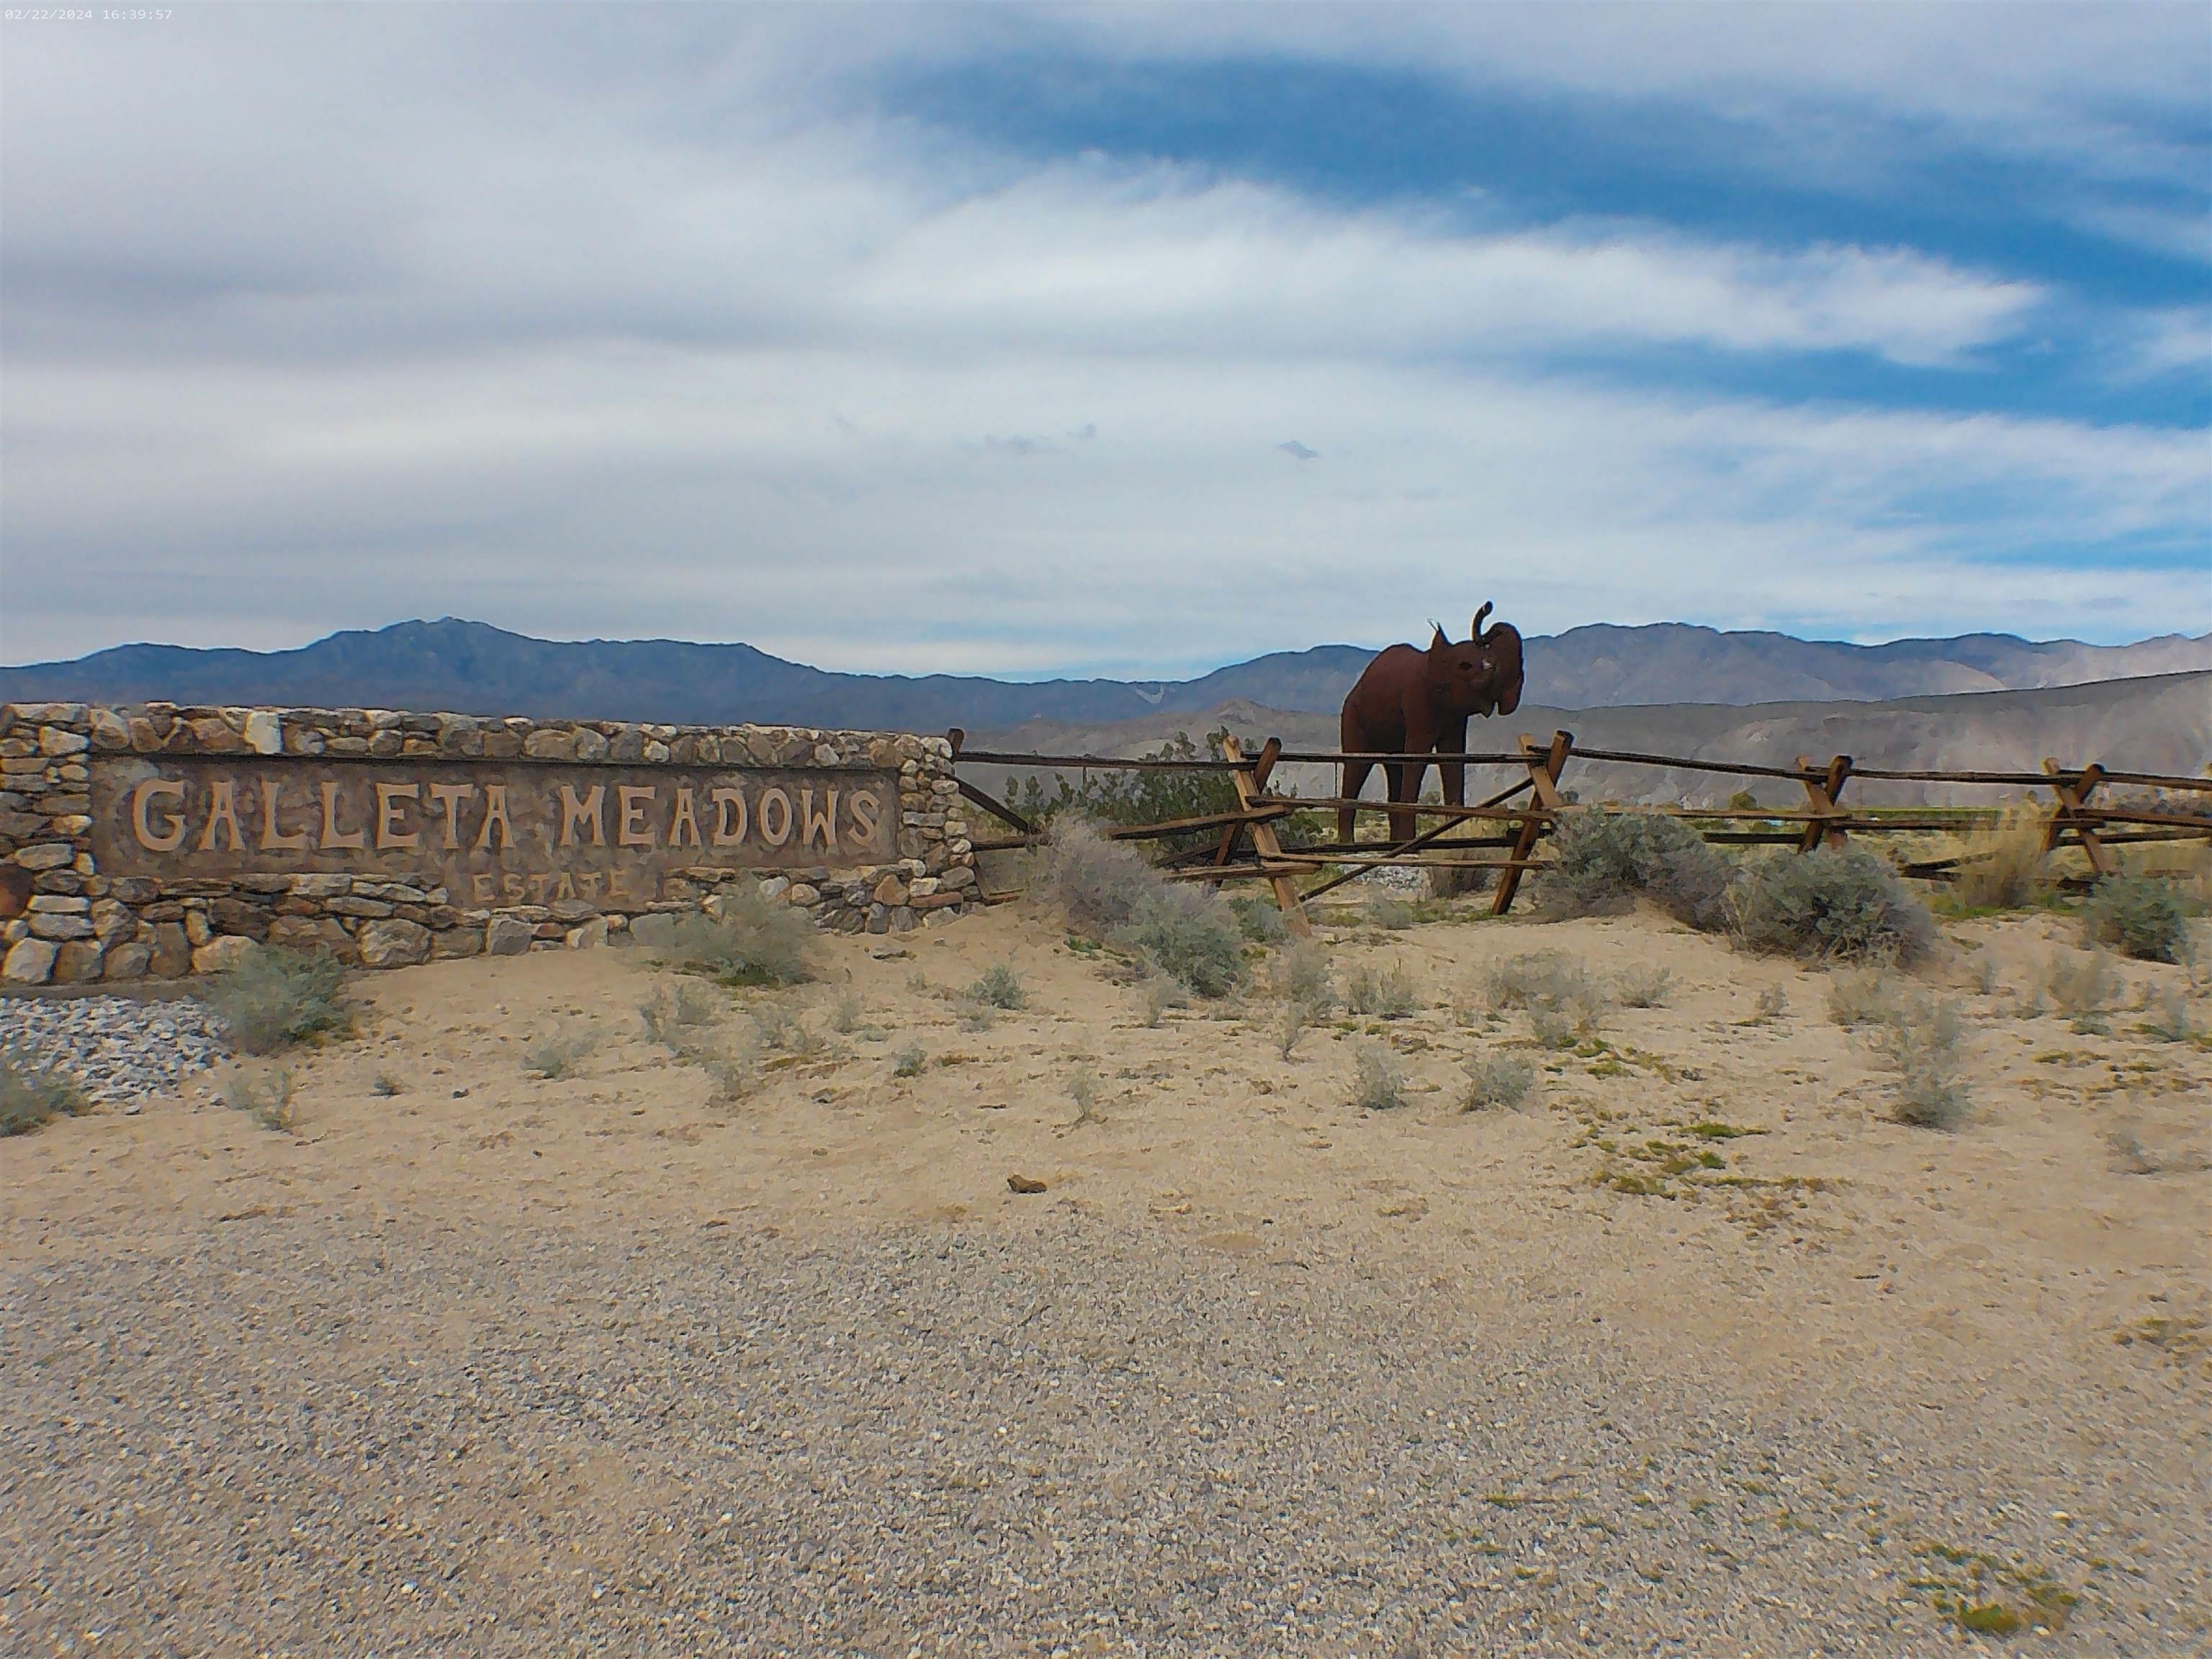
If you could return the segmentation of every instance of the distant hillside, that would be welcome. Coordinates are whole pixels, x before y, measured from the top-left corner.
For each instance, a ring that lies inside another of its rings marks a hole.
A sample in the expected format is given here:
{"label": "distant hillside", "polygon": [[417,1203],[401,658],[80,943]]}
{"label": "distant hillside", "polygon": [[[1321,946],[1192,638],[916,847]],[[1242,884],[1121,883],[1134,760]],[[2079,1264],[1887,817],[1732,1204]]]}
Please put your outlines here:
{"label": "distant hillside", "polygon": [[[1190,722],[1223,703],[1243,702],[1297,713],[1334,713],[1373,652],[1343,644],[1267,655],[1186,682],[1131,683],[1102,679],[1018,683],[951,675],[878,677],[820,671],[738,644],[702,645],[669,641],[557,642],[539,641],[476,623],[449,619],[337,634],[296,650],[268,653],[147,645],[117,647],[71,661],[0,668],[0,699],[366,706],[566,718],[720,723],[745,721],[927,731],[1010,727],[1030,720],[1097,724],[1179,714]],[[1565,709],[1642,704],[1865,701],[1907,696],[2059,686],[2126,677],[2212,669],[2212,636],[2170,636],[2115,648],[1990,635],[1865,647],[1672,624],[1590,626],[1528,640],[1528,702]]]}
{"label": "distant hillside", "polygon": [[[2065,687],[1860,702],[1655,705],[1575,710],[1526,703],[1512,716],[1473,722],[1468,740],[1471,752],[1510,752],[1516,735],[1570,729],[1585,747],[1776,766],[1846,752],[1863,766],[1886,769],[2039,772],[2043,758],[2196,777],[2212,766],[2212,672],[2142,678]],[[1234,702],[1188,717],[1161,715],[1116,725],[1033,724],[971,734],[970,747],[1011,751],[1135,757],[1183,729],[1196,733],[1223,726],[1252,743],[1278,736],[1292,751],[1334,749],[1334,716]],[[1802,805],[1802,792],[1788,781],[1732,779],[1667,768],[1574,762],[1565,781],[1586,800],[1717,805],[1749,781],[1766,805]],[[1861,805],[1992,804],[1998,791],[1860,781],[1850,784],[1847,800]],[[1285,766],[1277,775],[1306,795],[1329,793],[1328,768]],[[963,765],[963,773],[987,787],[1003,780],[1006,770]],[[1484,771],[1470,790],[1500,787],[1521,774]],[[1368,793],[1382,795],[1379,776]]]}

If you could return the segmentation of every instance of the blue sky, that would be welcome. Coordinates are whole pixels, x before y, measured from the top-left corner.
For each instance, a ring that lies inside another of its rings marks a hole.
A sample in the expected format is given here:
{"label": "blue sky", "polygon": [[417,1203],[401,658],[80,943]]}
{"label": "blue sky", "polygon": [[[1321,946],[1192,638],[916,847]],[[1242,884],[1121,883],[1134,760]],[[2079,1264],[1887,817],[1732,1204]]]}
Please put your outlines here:
{"label": "blue sky", "polygon": [[2212,627],[2212,29],[2201,6],[183,8],[160,26],[2,25],[0,659],[46,659],[137,639],[272,647],[415,616],[464,615],[545,635],[732,639],[835,668],[1170,675],[1329,640],[1381,643],[1490,599],[1528,631],[1672,619],[1863,640],[1988,629],[2109,641]]}

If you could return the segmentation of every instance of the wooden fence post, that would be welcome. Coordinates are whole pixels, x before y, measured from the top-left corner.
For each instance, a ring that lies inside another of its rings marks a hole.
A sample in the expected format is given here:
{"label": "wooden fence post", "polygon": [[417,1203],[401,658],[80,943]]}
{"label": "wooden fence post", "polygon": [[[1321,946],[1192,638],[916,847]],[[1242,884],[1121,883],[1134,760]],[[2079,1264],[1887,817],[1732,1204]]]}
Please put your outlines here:
{"label": "wooden fence post", "polygon": [[1853,761],[1850,756],[1834,756],[1817,775],[1811,758],[1798,756],[1796,765],[1807,775],[1801,780],[1809,797],[1809,811],[1816,816],[1806,827],[1800,850],[1807,853],[1824,845],[1841,848],[1849,842],[1845,830],[1829,821],[1843,816],[1837,805],[1841,790],[1851,774]]}
{"label": "wooden fence post", "polygon": [[2058,802],[2043,831],[2043,849],[2046,854],[2056,848],[2063,829],[2074,828],[2095,877],[2101,878],[2111,873],[2106,853],[2091,823],[2098,821],[2087,805],[2088,797],[2105,780],[2102,764],[2094,763],[2076,773],[2069,773],[2055,757],[2046,757],[2043,764]]}
{"label": "wooden fence post", "polygon": [[[1311,937],[1311,925],[1303,908],[1295,881],[1281,863],[1284,853],[1272,822],[1261,821],[1246,825],[1261,866],[1275,865],[1268,878],[1289,932],[1297,938]],[[1261,802],[1266,784],[1282,748],[1279,739],[1270,737],[1256,757],[1246,757],[1240,739],[1231,735],[1224,738],[1221,747],[1224,757],[1237,764],[1230,775],[1242,808],[1249,811]],[[1238,826],[1230,826],[1215,863],[1224,863]]]}
{"label": "wooden fence post", "polygon": [[[1521,734],[1517,743],[1528,769],[1528,782],[1534,793],[1533,805],[1547,813],[1558,812],[1564,805],[1556,784],[1573,746],[1572,733],[1556,730],[1547,748],[1539,751],[1533,734]],[[1523,873],[1523,865],[1553,820],[1548,817],[1520,819],[1512,853],[1513,862],[1502,871],[1492,907],[1493,915],[1508,915]]]}

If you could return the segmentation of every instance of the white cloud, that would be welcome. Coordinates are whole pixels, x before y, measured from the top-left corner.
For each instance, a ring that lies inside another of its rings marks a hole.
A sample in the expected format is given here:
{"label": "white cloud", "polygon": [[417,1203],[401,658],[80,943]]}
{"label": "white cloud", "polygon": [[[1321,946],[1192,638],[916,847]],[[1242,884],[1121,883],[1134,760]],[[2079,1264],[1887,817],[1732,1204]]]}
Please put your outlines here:
{"label": "white cloud", "polygon": [[[942,32],[890,13],[867,50],[825,53],[814,13],[750,11],[555,11],[561,27],[519,41],[501,13],[211,10],[165,36],[11,32],[6,75],[8,550],[0,657],[61,655],[137,635],[269,646],[416,614],[460,613],[534,631],[730,637],[842,667],[1181,670],[1325,637],[1396,638],[1487,598],[1532,630],[1593,620],[1806,621],[1836,631],[2075,630],[2093,599],[2100,635],[2209,626],[2201,576],[2154,550],[2197,545],[2211,515],[2202,434],[1662,394],[1606,384],[1602,369],[1656,353],[1854,355],[1900,364],[1966,367],[2044,314],[2042,289],[1910,249],[1701,240],[1652,222],[1578,222],[1501,234],[1410,209],[1344,210],[1245,181],[1089,160],[1035,167],[893,123],[853,100],[869,63],[1079,27],[1146,51],[1158,14],[965,13]],[[1209,10],[1174,22],[1193,52],[1209,29],[1280,27],[1316,52],[1436,53],[1462,66],[1623,90],[1694,84],[1713,99],[1780,97],[1783,24],[1731,8],[1742,30],[1698,60],[1683,25],[1626,15],[1611,45],[1577,13],[1556,39],[1498,8],[1330,15],[1269,8],[1273,26]],[[2095,52],[2077,94],[2005,46],[1996,88],[1961,96],[1960,120],[2094,101],[2122,70]],[[2128,547],[2154,555],[2095,572],[2065,569],[2066,550]],[[1849,49],[1822,86],[1881,94]],[[32,166],[22,137],[68,131]]]}

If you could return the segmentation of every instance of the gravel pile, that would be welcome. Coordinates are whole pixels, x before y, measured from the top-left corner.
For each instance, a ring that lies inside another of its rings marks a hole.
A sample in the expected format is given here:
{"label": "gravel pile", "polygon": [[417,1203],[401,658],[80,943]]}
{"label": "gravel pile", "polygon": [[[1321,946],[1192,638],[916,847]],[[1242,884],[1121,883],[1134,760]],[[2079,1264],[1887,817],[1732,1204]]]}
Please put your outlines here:
{"label": "gravel pile", "polygon": [[13,997],[0,1000],[0,1047],[21,1054],[34,1066],[66,1074],[77,1081],[88,1098],[100,1103],[124,1103],[178,1090],[186,1078],[215,1064],[229,1052],[222,1024],[204,1003],[189,1000],[154,1000],[94,996],[80,998]]}
{"label": "gravel pile", "polygon": [[[1237,1259],[1070,1217],[1024,1237],[915,1232],[819,1246],[718,1228],[612,1239],[289,1218],[250,1209],[161,1253],[13,1261],[0,1280],[0,1643],[5,1651],[805,1655],[1918,1655],[1974,1644],[1938,1607],[1950,1583],[2049,1619],[2036,1653],[2163,1656],[2208,1650],[2202,1427],[2180,1434],[2172,1401],[2102,1401],[2106,1451],[2008,1444],[1972,1400],[1938,1412],[1875,1392],[1846,1411],[1751,1407],[1692,1366],[1638,1371],[1587,1320],[1479,1327],[1457,1293],[1333,1263]],[[2080,1602],[2067,1622],[2027,1589],[2045,1568]]]}

